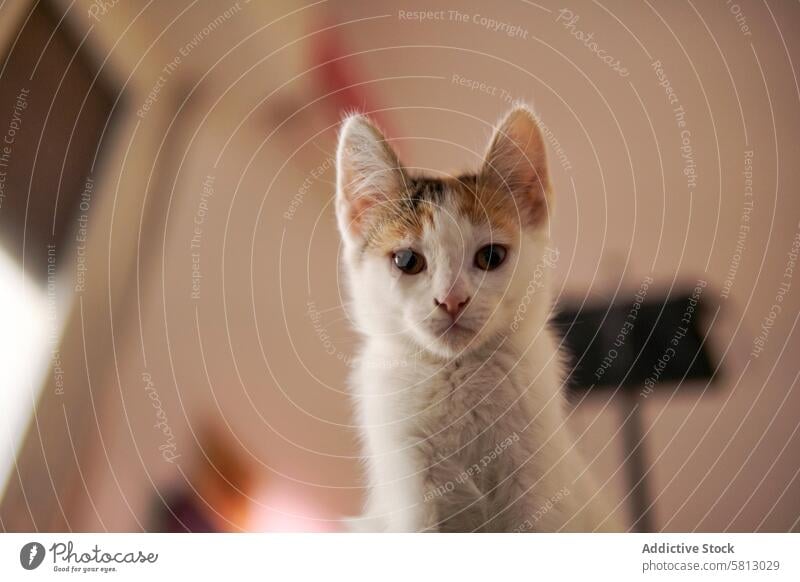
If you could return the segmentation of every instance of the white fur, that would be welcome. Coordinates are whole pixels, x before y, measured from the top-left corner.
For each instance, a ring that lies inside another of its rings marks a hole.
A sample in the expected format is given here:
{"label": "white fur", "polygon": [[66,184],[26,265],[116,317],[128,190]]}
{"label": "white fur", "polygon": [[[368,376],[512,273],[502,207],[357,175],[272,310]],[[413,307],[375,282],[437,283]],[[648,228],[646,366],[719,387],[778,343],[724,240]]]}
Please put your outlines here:
{"label": "white fur", "polygon": [[[427,269],[414,277],[401,273],[388,257],[361,251],[360,233],[352,227],[348,210],[352,194],[342,179],[344,163],[350,173],[365,169],[359,183],[379,183],[367,174],[377,171],[385,178],[394,168],[379,168],[383,153],[377,142],[371,157],[369,143],[378,134],[363,117],[347,120],[340,137],[337,211],[344,244],[344,262],[351,295],[352,314],[364,340],[351,379],[365,454],[368,493],[364,516],[352,521],[353,529],[364,531],[588,531],[616,528],[588,478],[577,479],[586,469],[566,428],[562,368],[555,337],[547,325],[551,303],[546,277],[547,226],[523,227],[513,238],[493,231],[486,225],[475,225],[459,214],[455,204],[445,203],[435,213],[433,226],[425,229],[420,240],[398,241],[398,248],[411,246],[426,257]],[[458,321],[473,331],[448,332],[449,316],[435,306],[434,299],[455,289],[471,298]],[[475,251],[489,242],[509,246],[505,262],[494,271],[483,271],[474,266]],[[360,147],[358,156],[347,156],[355,136]],[[520,307],[531,289],[535,289],[519,322]],[[380,180],[381,197],[391,183]]]}

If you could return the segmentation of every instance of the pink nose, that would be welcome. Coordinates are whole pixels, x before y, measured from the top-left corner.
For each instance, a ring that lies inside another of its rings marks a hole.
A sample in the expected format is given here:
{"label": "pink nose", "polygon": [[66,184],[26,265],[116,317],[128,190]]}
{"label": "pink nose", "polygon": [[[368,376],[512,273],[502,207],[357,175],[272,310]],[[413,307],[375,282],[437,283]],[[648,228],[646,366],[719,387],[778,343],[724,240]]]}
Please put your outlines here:
{"label": "pink nose", "polygon": [[435,305],[444,310],[454,319],[455,319],[467,304],[470,298],[452,294],[448,294],[443,300],[434,299]]}

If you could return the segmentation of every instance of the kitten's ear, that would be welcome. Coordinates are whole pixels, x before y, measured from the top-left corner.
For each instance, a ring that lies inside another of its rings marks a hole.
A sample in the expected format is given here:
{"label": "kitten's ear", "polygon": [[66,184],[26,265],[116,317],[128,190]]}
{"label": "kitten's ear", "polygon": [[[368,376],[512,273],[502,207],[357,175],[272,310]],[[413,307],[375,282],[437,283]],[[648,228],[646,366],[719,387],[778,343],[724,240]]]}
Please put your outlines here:
{"label": "kitten's ear", "polygon": [[533,111],[524,105],[516,105],[496,128],[486,154],[481,174],[483,185],[499,193],[511,194],[515,199],[520,216],[524,224],[538,226],[545,223],[550,212],[552,203],[551,188],[547,164],[545,143]]}
{"label": "kitten's ear", "polygon": [[337,152],[337,185],[336,208],[338,223],[343,236],[360,237],[365,231],[365,224],[372,217],[371,209],[377,205],[390,203],[401,195],[405,187],[405,176],[397,157],[379,130],[364,115],[352,115],[343,122],[339,137]]}

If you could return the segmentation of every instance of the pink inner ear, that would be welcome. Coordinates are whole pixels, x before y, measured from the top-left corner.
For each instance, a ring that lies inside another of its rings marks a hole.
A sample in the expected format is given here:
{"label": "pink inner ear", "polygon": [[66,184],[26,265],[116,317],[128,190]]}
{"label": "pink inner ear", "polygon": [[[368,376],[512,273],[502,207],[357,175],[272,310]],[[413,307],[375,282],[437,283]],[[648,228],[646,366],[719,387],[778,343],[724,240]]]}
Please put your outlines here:
{"label": "pink inner ear", "polygon": [[366,191],[363,175],[349,164],[346,164],[342,169],[342,188],[344,209],[347,220],[348,228],[353,235],[358,235],[362,234],[363,228],[363,224],[366,220],[369,209],[376,204],[377,200],[373,193]]}
{"label": "pink inner ear", "polygon": [[337,166],[339,191],[337,209],[346,224],[341,225],[351,234],[358,236],[364,232],[364,225],[373,206],[380,203],[388,202],[400,188],[401,184],[399,163],[393,151],[378,130],[363,118],[351,118],[347,122],[343,133],[340,137]]}
{"label": "pink inner ear", "polygon": [[350,229],[355,234],[361,234],[363,223],[366,217],[366,213],[374,204],[374,200],[368,196],[361,196],[354,200],[350,201],[348,214],[350,221]]}
{"label": "pink inner ear", "polygon": [[529,223],[533,226],[540,226],[544,224],[549,213],[548,207],[549,203],[549,198],[539,183],[533,187],[539,190],[540,194],[529,197],[528,217]]}
{"label": "pink inner ear", "polygon": [[523,221],[534,226],[543,224],[548,214],[549,183],[545,147],[537,123],[530,112],[517,110],[511,113],[497,131],[487,156],[491,168],[486,170],[495,180],[500,180],[499,187],[514,197]]}

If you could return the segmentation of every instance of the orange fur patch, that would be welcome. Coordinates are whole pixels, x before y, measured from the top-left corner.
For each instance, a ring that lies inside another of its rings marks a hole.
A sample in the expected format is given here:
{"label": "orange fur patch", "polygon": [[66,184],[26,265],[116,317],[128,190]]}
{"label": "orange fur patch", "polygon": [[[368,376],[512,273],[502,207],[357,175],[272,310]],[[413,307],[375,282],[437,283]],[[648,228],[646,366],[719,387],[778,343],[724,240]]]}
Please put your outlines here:
{"label": "orange fur patch", "polygon": [[492,230],[502,231],[511,236],[519,230],[521,209],[516,208],[513,196],[509,192],[483,181],[475,175],[468,174],[455,178],[414,178],[409,180],[407,192],[392,201],[372,209],[373,218],[368,228],[363,249],[385,254],[395,251],[398,242],[407,239],[420,239],[425,227],[433,224],[434,213],[442,206],[451,206],[474,224],[489,224]]}

